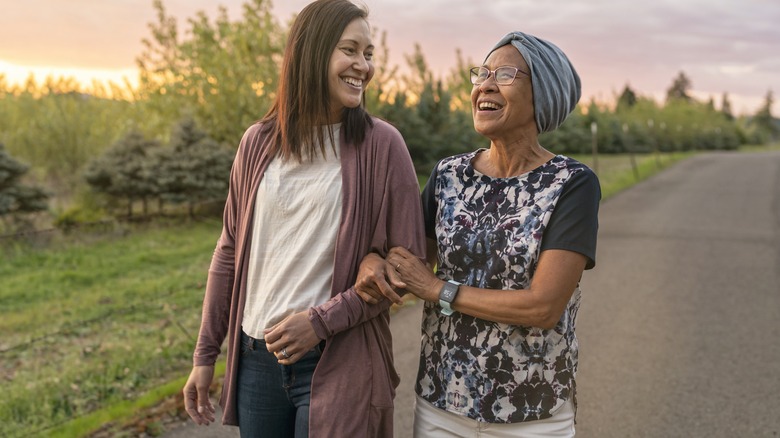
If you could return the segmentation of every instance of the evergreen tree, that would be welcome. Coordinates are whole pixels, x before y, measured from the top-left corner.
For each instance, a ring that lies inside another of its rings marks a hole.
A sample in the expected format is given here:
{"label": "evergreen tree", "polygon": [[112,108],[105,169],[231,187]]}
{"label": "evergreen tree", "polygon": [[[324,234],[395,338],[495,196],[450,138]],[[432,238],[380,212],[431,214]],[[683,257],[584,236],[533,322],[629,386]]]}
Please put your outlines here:
{"label": "evergreen tree", "polygon": [[27,172],[28,166],[16,160],[6,152],[4,144],[0,142],[0,217],[6,218],[22,214],[46,210],[48,196],[42,189],[31,186],[23,185],[20,180],[23,175]]}
{"label": "evergreen tree", "polygon": [[670,87],[667,91],[667,102],[675,100],[690,102],[694,99],[689,95],[692,85],[691,81],[683,71],[680,71]]}
{"label": "evergreen tree", "polygon": [[722,96],[721,107],[721,112],[727,120],[734,120],[733,111],[732,113],[731,103],[728,96],[728,92],[724,92]]}
{"label": "evergreen tree", "polygon": [[[406,57],[409,73],[402,78],[400,91],[393,95],[392,103],[379,108],[379,115],[395,124],[403,135],[418,173],[427,175],[438,160],[444,157],[486,146],[486,140],[474,131],[471,113],[471,103],[466,90],[471,91],[471,86],[467,69],[459,56],[460,70],[452,73],[446,85],[441,79],[437,79],[430,70],[420,47],[416,44],[414,54]],[[457,96],[453,96],[453,89]]]}
{"label": "evergreen tree", "polygon": [[765,141],[780,139],[780,128],[776,122],[771,112],[771,109],[774,102],[772,90],[769,90],[765,97],[764,103],[752,119],[752,123],[758,130]]}
{"label": "evergreen tree", "polygon": [[234,155],[232,151],[221,146],[198,127],[195,121],[188,117],[179,122],[174,129],[170,147],[161,149],[157,155],[158,165],[156,172],[159,191],[162,197],[175,203],[187,202],[190,216],[194,216],[194,207],[199,202],[223,198],[227,193],[230,172]]}
{"label": "evergreen tree", "polygon": [[127,200],[127,214],[129,218],[133,215],[132,205],[134,201],[139,200],[143,201],[143,209],[144,215],[148,213],[147,199],[155,194],[155,184],[147,163],[150,152],[159,145],[156,141],[146,139],[143,134],[136,130],[131,130],[126,136],[115,143],[101,156],[89,163],[84,174],[87,183],[95,190],[116,198],[123,198]]}
{"label": "evergreen tree", "polygon": [[636,105],[637,101],[637,97],[636,93],[632,90],[628,84],[626,84],[617,101],[617,105],[616,112],[622,112],[627,110],[631,108]]}

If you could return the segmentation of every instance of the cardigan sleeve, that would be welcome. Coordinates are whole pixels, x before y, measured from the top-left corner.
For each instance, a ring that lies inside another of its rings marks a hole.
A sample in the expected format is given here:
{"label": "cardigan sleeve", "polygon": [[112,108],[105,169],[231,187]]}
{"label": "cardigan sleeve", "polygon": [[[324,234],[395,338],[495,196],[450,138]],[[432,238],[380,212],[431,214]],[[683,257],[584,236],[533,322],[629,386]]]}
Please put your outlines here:
{"label": "cardigan sleeve", "polygon": [[202,309],[202,316],[200,329],[193,357],[193,366],[214,365],[220,353],[222,344],[228,332],[230,309],[236,271],[235,257],[236,243],[236,229],[238,209],[238,195],[245,177],[243,169],[246,160],[241,158],[246,152],[253,131],[251,127],[243,136],[231,169],[228,193],[223,214],[223,226],[213,254],[208,273],[206,288]]}
{"label": "cardigan sleeve", "polygon": [[[373,172],[372,177],[385,177],[383,182],[374,181],[374,197],[377,202],[371,207],[375,209],[374,226],[371,232],[368,250],[359,256],[358,263],[369,252],[375,252],[385,257],[391,247],[401,246],[406,248],[421,259],[425,261],[425,242],[419,184],[406,144],[398,131],[393,128],[385,130],[389,142],[380,149],[387,152],[386,160],[376,160],[386,166],[384,172]],[[310,310],[309,318],[318,337],[324,339],[369,320],[387,310],[393,304],[387,299],[375,304],[367,304],[357,293],[353,286],[327,302]]]}

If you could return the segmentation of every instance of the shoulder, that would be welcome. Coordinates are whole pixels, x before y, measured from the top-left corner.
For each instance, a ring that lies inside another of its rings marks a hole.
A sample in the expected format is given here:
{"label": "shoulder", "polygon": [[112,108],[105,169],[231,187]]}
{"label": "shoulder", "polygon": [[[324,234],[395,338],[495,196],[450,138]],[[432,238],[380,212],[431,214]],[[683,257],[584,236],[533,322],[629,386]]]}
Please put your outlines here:
{"label": "shoulder", "polygon": [[562,196],[569,197],[574,197],[592,201],[599,202],[601,198],[601,190],[600,183],[596,174],[589,167],[582,163],[569,157],[559,156],[563,159],[559,163],[560,179],[563,184],[563,189]]}
{"label": "shoulder", "polygon": [[366,137],[361,147],[363,150],[370,151],[370,154],[383,160],[387,160],[394,163],[400,161],[405,163],[411,160],[407,145],[402,135],[398,129],[390,123],[374,116],[371,116],[372,123],[368,129]]}
{"label": "shoulder", "polygon": [[371,126],[369,129],[369,137],[375,141],[387,141],[394,142],[399,141],[403,142],[403,138],[399,130],[389,122],[375,116],[371,116]]}
{"label": "shoulder", "polygon": [[242,166],[257,161],[255,158],[261,155],[263,150],[268,147],[268,140],[270,137],[268,134],[268,126],[258,122],[248,127],[242,136],[236,154],[236,164]]}
{"label": "shoulder", "polygon": [[258,149],[263,144],[268,136],[268,125],[257,121],[246,129],[239,144],[239,151],[243,151],[245,153],[249,153]]}
{"label": "shoulder", "polygon": [[573,172],[588,172],[593,174],[592,170],[588,166],[581,162],[565,155],[557,155],[553,160],[558,168],[564,168],[568,169]]}
{"label": "shoulder", "polygon": [[451,171],[463,170],[470,165],[474,157],[480,150],[458,154],[441,159],[434,167],[435,172],[440,173]]}
{"label": "shoulder", "polygon": [[569,178],[567,179],[582,181],[587,181],[598,184],[598,177],[588,166],[575,159],[562,155],[558,155],[554,160],[559,170],[567,174]]}
{"label": "shoulder", "polygon": [[247,128],[244,133],[242,137],[241,144],[249,143],[256,139],[261,138],[267,133],[267,126],[260,122],[256,122]]}

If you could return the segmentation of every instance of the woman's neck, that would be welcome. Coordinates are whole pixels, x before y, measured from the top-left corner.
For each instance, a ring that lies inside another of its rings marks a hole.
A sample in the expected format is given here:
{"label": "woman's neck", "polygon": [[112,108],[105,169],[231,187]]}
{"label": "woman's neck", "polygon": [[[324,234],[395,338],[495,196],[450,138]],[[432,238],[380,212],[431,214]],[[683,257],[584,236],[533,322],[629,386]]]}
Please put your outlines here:
{"label": "woman's neck", "polygon": [[545,163],[556,155],[546,150],[537,142],[523,142],[505,143],[492,141],[490,149],[478,155],[474,162],[475,168],[482,173],[490,176],[504,178],[521,175],[536,168]]}

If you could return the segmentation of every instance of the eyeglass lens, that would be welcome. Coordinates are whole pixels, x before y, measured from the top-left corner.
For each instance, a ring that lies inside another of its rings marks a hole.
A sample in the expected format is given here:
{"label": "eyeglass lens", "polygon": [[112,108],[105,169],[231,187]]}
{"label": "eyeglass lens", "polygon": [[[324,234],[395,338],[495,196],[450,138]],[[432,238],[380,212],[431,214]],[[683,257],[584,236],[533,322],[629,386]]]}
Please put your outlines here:
{"label": "eyeglass lens", "polygon": [[496,82],[501,85],[508,85],[513,82],[519,70],[516,67],[504,66],[502,67],[498,67],[496,70],[492,71],[485,67],[480,67],[471,69],[471,80],[474,85],[479,85],[485,82],[489,77],[492,72]]}

